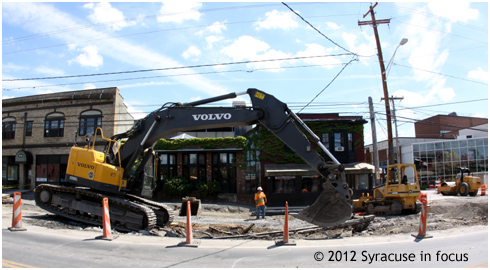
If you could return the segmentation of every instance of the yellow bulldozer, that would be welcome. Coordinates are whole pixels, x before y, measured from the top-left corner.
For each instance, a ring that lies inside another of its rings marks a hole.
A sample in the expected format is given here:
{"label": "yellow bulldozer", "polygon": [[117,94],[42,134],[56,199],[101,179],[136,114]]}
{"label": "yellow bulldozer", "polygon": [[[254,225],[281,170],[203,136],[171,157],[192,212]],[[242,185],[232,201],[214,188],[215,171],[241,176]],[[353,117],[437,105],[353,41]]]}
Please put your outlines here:
{"label": "yellow bulldozer", "polygon": [[[454,181],[450,182],[442,182],[440,186],[438,187],[437,191],[443,195],[453,195],[468,196],[466,195],[475,196],[478,194],[478,191],[482,184],[482,180],[478,177],[470,176],[470,169],[462,167],[458,167],[459,171],[459,175]],[[467,175],[465,176],[465,172]]]}
{"label": "yellow bulldozer", "polygon": [[416,167],[414,164],[395,164],[387,166],[386,171],[385,182],[380,186],[374,188],[371,196],[368,192],[367,196],[364,194],[358,199],[353,200],[353,213],[365,212],[369,214],[399,215],[403,213],[419,213],[422,205],[417,201],[419,196],[421,195],[420,190]]}

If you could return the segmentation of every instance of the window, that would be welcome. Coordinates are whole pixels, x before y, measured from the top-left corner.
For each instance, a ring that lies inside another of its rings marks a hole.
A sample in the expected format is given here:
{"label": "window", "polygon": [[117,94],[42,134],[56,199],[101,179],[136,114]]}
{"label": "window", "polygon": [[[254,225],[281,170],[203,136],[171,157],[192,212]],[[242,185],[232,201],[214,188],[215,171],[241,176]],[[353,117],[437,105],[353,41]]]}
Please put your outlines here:
{"label": "window", "polygon": [[212,160],[213,166],[212,168],[213,180],[216,180],[220,182],[222,187],[222,192],[227,193],[236,193],[236,166],[234,166],[235,158],[235,153],[213,153]]}
{"label": "window", "polygon": [[205,181],[206,179],[206,170],[205,166],[206,161],[205,154],[202,154],[193,153],[189,154],[184,154],[183,157],[183,161],[184,169],[183,173],[185,178],[189,180],[200,180]]}
{"label": "window", "polygon": [[88,110],[90,111],[85,111],[80,114],[79,121],[79,135],[82,135],[93,134],[97,127],[101,127],[102,119],[102,114],[100,111],[96,110]]}
{"label": "window", "polygon": [[159,179],[162,180],[169,179],[174,177],[177,176],[176,158],[176,154],[161,154],[160,157],[159,173],[160,177]]}
{"label": "window", "polygon": [[334,143],[335,151],[342,152],[340,151],[344,151],[344,134],[342,133],[334,133]]}
{"label": "window", "polygon": [[45,129],[44,137],[63,137],[64,135],[64,115],[61,113],[52,113],[48,115],[47,114],[45,121],[45,126],[44,131]]}
{"label": "window", "polygon": [[348,141],[348,145],[347,143],[348,149],[346,150],[350,151],[354,151],[354,147],[353,134],[349,132],[348,134],[347,132]]}
{"label": "window", "polygon": [[14,139],[15,137],[15,133],[16,121],[14,117],[7,117],[3,119],[2,124],[2,139]]}
{"label": "window", "polygon": [[330,150],[329,143],[329,133],[323,133],[321,134],[322,138],[321,136],[321,141],[326,148]]}
{"label": "window", "polygon": [[26,124],[26,134],[24,135],[28,136],[32,136],[32,133],[33,121],[27,121]]}

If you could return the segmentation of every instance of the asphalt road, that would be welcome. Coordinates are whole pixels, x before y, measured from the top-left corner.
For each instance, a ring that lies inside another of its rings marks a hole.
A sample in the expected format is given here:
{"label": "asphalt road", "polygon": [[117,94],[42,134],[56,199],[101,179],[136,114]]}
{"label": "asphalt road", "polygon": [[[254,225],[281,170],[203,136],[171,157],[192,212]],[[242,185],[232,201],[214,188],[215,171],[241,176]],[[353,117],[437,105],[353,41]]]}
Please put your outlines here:
{"label": "asphalt road", "polygon": [[29,230],[22,232],[11,232],[6,229],[2,229],[2,267],[78,268],[106,268],[110,267],[139,268],[170,267],[199,268],[234,267],[238,268],[259,267],[263,268],[330,267],[338,268],[351,267],[404,267],[415,268],[488,267],[488,226],[480,226],[454,229],[447,231],[428,232],[434,237],[416,242],[412,236],[406,234],[394,235],[390,237],[361,237],[326,240],[298,240],[296,246],[276,246],[273,241],[244,240],[202,240],[197,248],[177,246],[183,239],[178,238],[124,235],[112,241],[96,240],[97,232],[49,230],[43,231]]}

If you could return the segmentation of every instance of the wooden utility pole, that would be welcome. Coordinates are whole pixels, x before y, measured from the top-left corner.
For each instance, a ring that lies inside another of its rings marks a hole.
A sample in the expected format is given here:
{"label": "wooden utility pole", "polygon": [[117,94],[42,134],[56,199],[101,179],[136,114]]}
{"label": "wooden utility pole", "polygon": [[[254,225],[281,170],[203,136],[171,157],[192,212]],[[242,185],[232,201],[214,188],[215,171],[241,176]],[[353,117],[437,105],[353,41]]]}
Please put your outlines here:
{"label": "wooden utility pole", "polygon": [[369,14],[371,14],[371,21],[359,21],[358,24],[359,26],[366,25],[370,25],[373,27],[375,36],[378,53],[379,61],[381,70],[382,82],[385,102],[387,122],[388,138],[388,146],[389,160],[388,164],[394,164],[394,158],[393,137],[391,121],[391,113],[388,95],[388,89],[386,79],[386,72],[379,38],[377,28],[378,24],[385,24],[390,23],[390,19],[378,20],[375,19],[374,9],[378,4],[377,2],[374,6],[370,6],[370,10],[362,17],[365,18]]}
{"label": "wooden utility pole", "polygon": [[[395,127],[396,144],[397,154],[397,163],[402,163],[401,156],[401,148],[400,146],[398,133],[396,115],[396,111],[395,107],[394,100],[402,100],[405,98],[403,97],[396,97],[392,96],[388,99],[390,99],[392,108],[393,108],[392,113],[394,121]],[[384,99],[383,97],[382,99]]]}
{"label": "wooden utility pole", "polygon": [[376,131],[375,118],[373,105],[372,98],[368,97],[369,108],[370,112],[370,118],[372,135],[373,151],[373,159],[375,167],[375,180],[374,178],[375,183],[373,184],[377,185],[381,183],[378,183],[379,159],[378,154],[378,150],[377,143],[378,145]]}

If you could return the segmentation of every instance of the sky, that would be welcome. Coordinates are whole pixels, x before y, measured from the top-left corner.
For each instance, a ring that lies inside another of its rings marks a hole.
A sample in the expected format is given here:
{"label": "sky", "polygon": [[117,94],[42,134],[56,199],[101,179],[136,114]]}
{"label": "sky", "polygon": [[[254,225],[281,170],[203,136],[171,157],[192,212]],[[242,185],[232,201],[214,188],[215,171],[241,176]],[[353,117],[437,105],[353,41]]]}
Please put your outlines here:
{"label": "sky", "polygon": [[[360,116],[369,121],[368,97],[373,99],[378,142],[387,139],[386,111],[379,59],[373,26],[359,25],[360,21],[371,21],[370,2],[216,2],[164,1],[160,2],[2,2],[2,99],[50,93],[117,86],[131,114],[137,119],[169,102],[188,102],[234,92],[240,93],[250,88],[257,88],[283,101],[296,113],[338,113],[342,116]],[[399,137],[415,137],[414,122],[440,114],[455,113],[460,116],[488,118],[488,2],[452,1],[450,6],[444,1],[423,2],[379,2],[374,8],[376,20],[390,20],[377,26],[387,78],[388,95],[393,97]],[[369,122],[364,127],[365,145],[372,143],[371,126]],[[219,106],[231,106],[233,99],[213,104]],[[403,38],[409,39],[405,45],[399,45]],[[242,95],[239,100],[251,101]]]}

